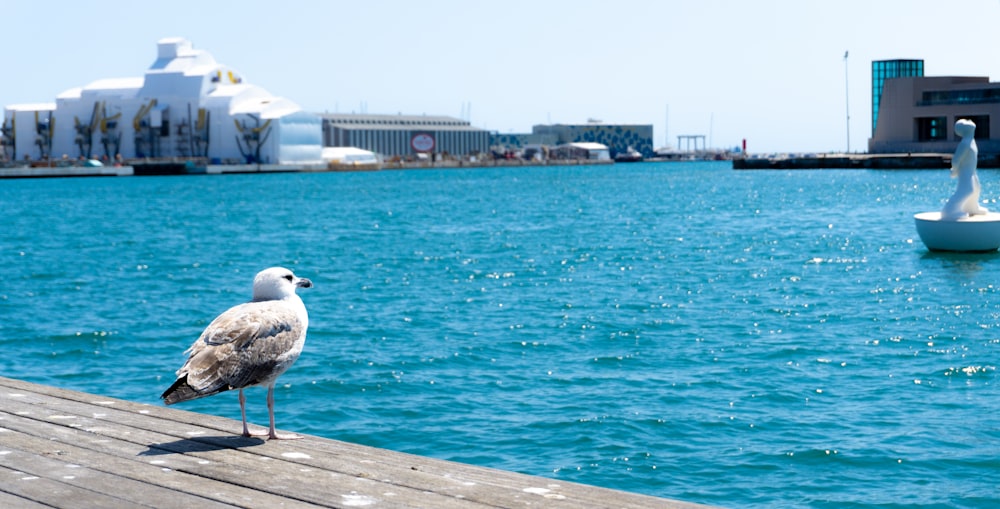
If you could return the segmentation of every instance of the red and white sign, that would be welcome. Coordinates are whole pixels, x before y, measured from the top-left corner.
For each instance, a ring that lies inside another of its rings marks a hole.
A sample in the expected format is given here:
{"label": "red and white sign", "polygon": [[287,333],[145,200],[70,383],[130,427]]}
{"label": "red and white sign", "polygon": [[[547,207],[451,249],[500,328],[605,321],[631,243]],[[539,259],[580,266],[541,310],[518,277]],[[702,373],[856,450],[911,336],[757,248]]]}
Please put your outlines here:
{"label": "red and white sign", "polygon": [[435,140],[432,134],[428,133],[415,133],[411,139],[411,147],[417,152],[433,152],[435,145]]}

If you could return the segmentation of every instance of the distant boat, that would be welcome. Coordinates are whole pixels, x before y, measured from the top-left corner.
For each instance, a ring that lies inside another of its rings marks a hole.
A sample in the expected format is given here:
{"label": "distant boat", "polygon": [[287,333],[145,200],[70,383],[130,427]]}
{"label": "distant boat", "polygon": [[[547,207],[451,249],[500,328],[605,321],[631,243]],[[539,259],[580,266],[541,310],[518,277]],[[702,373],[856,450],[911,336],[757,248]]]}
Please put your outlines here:
{"label": "distant boat", "polygon": [[643,155],[639,152],[635,150],[632,146],[629,146],[626,151],[617,153],[613,160],[616,162],[639,162],[643,161]]}

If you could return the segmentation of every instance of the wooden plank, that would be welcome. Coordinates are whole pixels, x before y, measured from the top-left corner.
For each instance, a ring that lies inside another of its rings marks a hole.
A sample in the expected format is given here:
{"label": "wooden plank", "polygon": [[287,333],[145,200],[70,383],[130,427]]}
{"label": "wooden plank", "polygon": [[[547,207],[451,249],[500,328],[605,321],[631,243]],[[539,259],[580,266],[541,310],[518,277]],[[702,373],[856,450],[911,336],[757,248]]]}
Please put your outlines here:
{"label": "wooden plank", "polygon": [[[309,468],[307,472],[300,466],[290,475],[285,456],[294,457],[296,466],[312,456],[299,446],[306,441],[278,442],[268,443],[256,438],[246,439],[236,436],[205,436],[200,429],[183,422],[185,432],[178,431],[173,435],[164,435],[124,425],[129,418],[136,419],[136,415],[124,414],[110,405],[102,406],[99,421],[91,417],[91,407],[72,401],[61,401],[57,408],[49,408],[47,399],[42,394],[23,391],[4,406],[22,417],[41,420],[19,425],[27,431],[42,424],[53,426],[46,432],[64,442],[80,444],[85,447],[121,447],[123,441],[133,446],[122,455],[146,455],[168,458],[170,453],[187,453],[210,461],[179,465],[177,457],[161,463],[163,467],[187,472],[208,479],[247,486],[324,505],[330,500],[330,492],[326,487],[335,471]],[[374,487],[385,484],[378,493],[392,493],[397,507],[474,507],[475,503],[421,487],[401,486],[389,480],[380,480],[355,469],[341,472],[337,485],[347,490],[340,497],[346,500],[357,499],[375,499],[369,494]],[[247,444],[245,451],[256,452],[258,447],[266,445],[280,446],[273,452],[262,455],[233,455],[231,448]],[[18,427],[17,423],[8,419],[6,427]],[[196,438],[174,439],[189,433]],[[295,492],[287,490],[287,486],[298,486]],[[293,446],[295,452],[279,452]],[[464,485],[448,480],[448,486]],[[113,442],[103,437],[118,437]],[[491,502],[483,507],[496,507]],[[225,420],[228,428],[233,422]],[[364,448],[366,452],[379,450]],[[198,419],[200,414],[189,414]]]}
{"label": "wooden plank", "polygon": [[[95,491],[137,505],[142,505],[152,498],[158,500],[158,508],[167,509],[186,509],[192,507],[219,509],[233,509],[238,506],[214,502],[159,486],[106,472],[73,461],[81,456],[68,451],[59,451],[59,459],[47,457],[16,448],[17,446],[30,445],[32,437],[22,435],[12,440],[17,443],[12,447],[5,442],[3,463],[6,467],[16,469],[28,475],[46,479],[84,490]],[[5,434],[4,439],[13,437]]]}
{"label": "wooden plank", "polygon": [[[331,507],[328,483],[336,472],[302,468],[277,457],[245,454],[238,448],[242,443],[252,447],[264,446],[267,442],[254,438],[247,439],[238,436],[208,437],[194,439],[170,440],[174,437],[118,425],[117,419],[94,428],[89,419],[65,405],[60,405],[58,414],[39,413],[32,394],[24,394],[17,401],[6,405],[18,413],[19,419],[9,416],[0,423],[7,428],[46,436],[44,442],[58,441],[60,450],[67,448],[67,444],[76,444],[95,453],[115,454],[123,458],[146,458],[157,465],[156,471],[163,469],[190,474],[196,480],[179,485],[175,484],[168,486],[180,490],[197,490],[205,484],[218,483],[228,487],[238,486],[256,492],[250,497],[256,499],[276,498],[292,502],[298,501],[309,507]],[[397,507],[469,507],[469,505],[442,499],[440,494],[391,486],[385,489],[403,498]],[[337,486],[349,489],[340,498],[351,499],[373,488],[373,481],[362,477],[339,478]],[[155,483],[164,483],[162,478],[144,480]],[[253,504],[268,506],[261,500],[254,500]],[[73,423],[64,427],[59,421]],[[112,440],[104,437],[128,437]],[[90,463],[103,464],[103,461],[95,460]],[[97,438],[92,435],[95,430],[99,432]],[[131,469],[125,475],[134,475]],[[276,442],[287,445],[293,442]],[[109,417],[116,417],[111,410]]]}
{"label": "wooden plank", "polygon": [[[3,482],[0,482],[0,507],[7,509],[50,509],[52,506],[33,501],[13,494],[2,491],[3,487]],[[2,471],[2,467],[0,467],[0,471]]]}
{"label": "wooden plank", "polygon": [[[88,489],[82,489],[63,483],[5,467],[0,465],[0,491],[13,495],[32,503],[40,503],[57,507],[101,507],[129,509],[134,508],[148,509],[149,505],[140,505],[123,500]],[[19,503],[12,506],[17,508]]]}
{"label": "wooden plank", "polygon": [[[274,504],[283,504],[287,500],[278,496],[264,501],[258,492],[228,485],[214,486],[209,490],[198,489],[207,486],[196,477],[162,467],[153,462],[136,461],[77,447],[69,443],[39,438],[12,430],[0,435],[3,439],[1,464],[31,474],[78,487],[95,490],[124,499],[142,503],[154,495],[159,495],[158,508],[175,507],[181,509],[192,507],[221,509],[268,501]],[[302,507],[316,507],[303,504]],[[0,421],[9,424],[10,420]]]}
{"label": "wooden plank", "polygon": [[[176,506],[309,507],[340,507],[372,504],[381,507],[463,509],[498,507],[648,508],[691,509],[704,506],[433,459],[310,436],[294,441],[268,441],[237,436],[241,423],[229,419],[64,390],[0,377],[0,467],[29,474],[39,481],[59,486],[44,503],[65,501],[60,494],[80,490],[126,502],[144,503],[176,495]],[[0,482],[0,492],[34,502],[43,492],[10,491]],[[65,464],[79,465],[87,470],[87,476],[66,480]]]}

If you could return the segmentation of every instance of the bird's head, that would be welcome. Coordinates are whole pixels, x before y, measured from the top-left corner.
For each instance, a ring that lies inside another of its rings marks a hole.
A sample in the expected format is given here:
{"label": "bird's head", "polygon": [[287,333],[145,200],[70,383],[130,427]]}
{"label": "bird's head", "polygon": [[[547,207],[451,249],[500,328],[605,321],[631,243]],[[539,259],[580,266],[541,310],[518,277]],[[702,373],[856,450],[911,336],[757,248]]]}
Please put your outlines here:
{"label": "bird's head", "polygon": [[253,285],[253,301],[276,300],[281,300],[295,294],[296,288],[308,288],[312,287],[312,283],[309,279],[296,277],[289,269],[281,267],[272,267],[259,272],[255,277]]}

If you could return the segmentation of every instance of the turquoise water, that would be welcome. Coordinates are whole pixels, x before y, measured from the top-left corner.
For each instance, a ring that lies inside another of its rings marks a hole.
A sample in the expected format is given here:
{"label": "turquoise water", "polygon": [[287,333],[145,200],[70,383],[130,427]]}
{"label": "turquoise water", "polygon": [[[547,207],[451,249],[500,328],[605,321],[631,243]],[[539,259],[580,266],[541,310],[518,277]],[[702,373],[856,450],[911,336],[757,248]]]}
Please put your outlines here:
{"label": "turquoise water", "polygon": [[[615,166],[312,174],[24,180],[0,181],[0,266],[0,341],[5,376],[155,404],[183,360],[182,353],[216,314],[248,298],[251,278],[258,269],[283,264],[317,284],[301,293],[312,318],[306,351],[276,389],[279,428],[424,455],[677,499],[733,507],[997,507],[1000,503],[1000,255],[930,255],[917,237],[911,214],[940,208],[955,186],[946,171],[863,171],[735,172],[725,163],[645,163]],[[235,393],[182,404],[185,409],[240,418]],[[980,171],[988,206],[999,209],[1000,173]],[[249,391],[252,420],[266,425],[263,389]]]}

